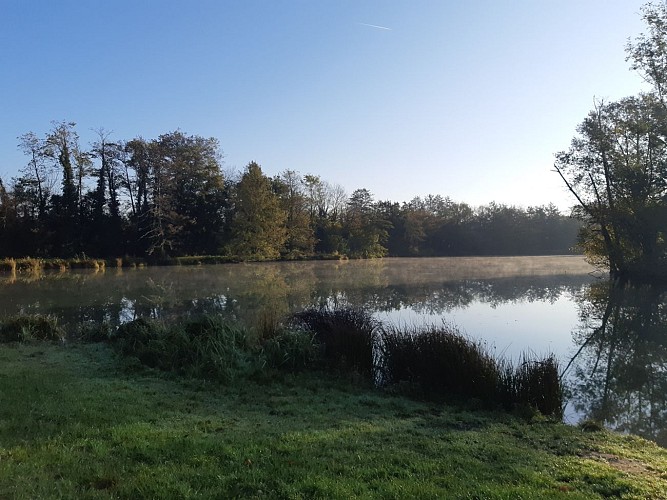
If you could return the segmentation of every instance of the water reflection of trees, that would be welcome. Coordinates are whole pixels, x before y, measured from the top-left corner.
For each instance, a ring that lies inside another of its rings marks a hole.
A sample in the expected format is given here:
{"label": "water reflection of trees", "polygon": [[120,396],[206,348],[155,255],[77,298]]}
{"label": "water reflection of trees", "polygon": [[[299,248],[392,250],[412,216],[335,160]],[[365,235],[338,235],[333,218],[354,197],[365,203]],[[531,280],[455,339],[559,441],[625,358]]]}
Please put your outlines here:
{"label": "water reflection of trees", "polygon": [[366,287],[341,291],[342,296],[351,304],[376,311],[387,312],[404,309],[410,309],[420,314],[441,315],[448,313],[455,309],[465,308],[476,302],[486,303],[494,307],[505,303],[530,302],[539,301],[553,303],[564,294],[573,295],[578,294],[584,285],[591,280],[585,276],[559,276],[537,277],[525,277],[503,278],[477,280],[468,280],[422,284],[403,284],[377,288]]}
{"label": "water reflection of trees", "polygon": [[317,304],[342,303],[380,312],[388,312],[409,309],[421,314],[442,315],[481,301],[494,306],[508,302],[537,301],[555,302],[562,294],[576,295],[591,278],[585,274],[528,274],[524,276],[512,275],[525,268],[534,273],[534,260],[501,259],[502,267],[495,260],[402,259],[395,261],[281,263],[215,266],[196,268],[157,268],[109,271],[105,273],[73,272],[16,279],[0,287],[0,316],[17,313],[55,314],[66,324],[105,321],[115,325],[139,317],[165,318],[212,313],[220,314],[251,323],[266,313],[278,317]]}
{"label": "water reflection of trees", "polygon": [[605,283],[599,283],[591,286],[581,299],[580,308],[580,324],[574,335],[575,342],[579,347],[569,366],[568,376],[571,386],[571,402],[577,412],[587,418],[596,419],[617,430],[638,434],[656,441],[663,446],[667,446],[667,289],[651,287],[612,287]]}

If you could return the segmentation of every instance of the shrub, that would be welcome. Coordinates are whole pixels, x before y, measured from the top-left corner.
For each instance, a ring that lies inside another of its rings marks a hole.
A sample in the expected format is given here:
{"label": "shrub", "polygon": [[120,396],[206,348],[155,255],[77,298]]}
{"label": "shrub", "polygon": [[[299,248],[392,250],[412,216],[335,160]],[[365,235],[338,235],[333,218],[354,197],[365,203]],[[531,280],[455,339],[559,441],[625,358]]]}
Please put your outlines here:
{"label": "shrub", "polygon": [[114,334],[114,330],[111,324],[105,321],[100,322],[92,321],[81,323],[77,329],[76,334],[76,338],[84,342],[107,342]]}
{"label": "shrub", "polygon": [[16,341],[20,342],[28,340],[49,340],[47,341],[62,340],[64,337],[64,332],[59,326],[56,318],[51,316],[43,315],[17,315],[3,320],[0,324],[0,342],[12,342]]}
{"label": "shrub", "polygon": [[312,332],[317,342],[321,344],[324,358],[331,366],[347,370],[355,371],[367,377],[373,377],[375,373],[375,362],[374,357],[379,322],[372,317],[367,311],[348,307],[334,308],[323,307],[307,309],[292,316],[292,323],[297,326],[303,327]]}

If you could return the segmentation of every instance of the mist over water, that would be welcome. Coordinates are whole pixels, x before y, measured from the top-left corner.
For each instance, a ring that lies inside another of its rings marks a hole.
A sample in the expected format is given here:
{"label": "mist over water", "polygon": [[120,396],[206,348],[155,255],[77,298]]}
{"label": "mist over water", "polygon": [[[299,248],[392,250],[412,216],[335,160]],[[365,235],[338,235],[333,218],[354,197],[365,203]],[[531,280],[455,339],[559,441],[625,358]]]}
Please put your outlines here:
{"label": "mist over water", "polygon": [[187,267],[161,267],[138,269],[108,269],[104,272],[80,271],[33,275],[0,275],[0,316],[22,313],[53,314],[72,330],[83,322],[105,321],[115,325],[140,317],[165,318],[215,312],[253,325],[266,312],[282,317],[310,306],[337,304],[367,308],[383,321],[399,325],[439,324],[444,321],[458,327],[461,332],[485,344],[492,354],[518,360],[524,352],[542,355],[553,352],[561,362],[568,399],[564,420],[573,423],[586,418],[598,419],[615,429],[636,433],[667,445],[667,294],[654,289],[615,290],[580,257],[456,258],[387,259],[368,261],[289,262]]}

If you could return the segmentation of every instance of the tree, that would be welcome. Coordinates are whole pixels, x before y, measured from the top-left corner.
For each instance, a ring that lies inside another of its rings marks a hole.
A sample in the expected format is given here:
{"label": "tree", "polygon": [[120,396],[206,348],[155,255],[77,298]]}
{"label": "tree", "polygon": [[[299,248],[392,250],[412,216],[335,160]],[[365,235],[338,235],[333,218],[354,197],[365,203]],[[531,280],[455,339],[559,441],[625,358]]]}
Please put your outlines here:
{"label": "tree", "polygon": [[573,139],[569,150],[556,155],[555,169],[578,202],[575,213],[586,223],[581,235],[582,245],[593,262],[605,264],[614,278],[652,281],[658,274],[667,277],[667,109],[664,99],[667,64],[667,6],[644,6],[644,19],[649,28],[649,35],[641,35],[635,44],[629,43],[627,52],[632,64],[653,87],[650,92],[608,103],[598,102],[578,129],[578,136]]}
{"label": "tree", "polygon": [[311,223],[311,217],[312,209],[303,189],[304,184],[299,174],[291,170],[287,170],[274,180],[274,189],[280,198],[282,207],[286,215],[286,224],[287,238],[285,244],[286,255],[290,258],[313,255],[315,243],[314,229]]}
{"label": "tree", "polygon": [[631,69],[638,72],[641,76],[651,87],[660,100],[664,102],[667,85],[667,6],[663,3],[656,5],[649,3],[642,7],[642,16],[648,28],[648,33],[639,35],[634,42],[628,42],[626,49],[626,61],[631,62]]}
{"label": "tree", "polygon": [[89,235],[89,251],[97,255],[118,255],[123,251],[122,244],[122,220],[120,210],[119,187],[122,181],[119,165],[123,150],[121,145],[109,140],[111,133],[99,127],[95,132],[98,138],[91,146],[90,157],[98,160],[98,164],[94,171],[97,178],[96,188],[91,195],[91,215]]}
{"label": "tree", "polygon": [[47,164],[45,150],[45,142],[41,139],[33,132],[29,132],[19,137],[19,149],[29,158],[28,164],[22,171],[24,175],[24,183],[34,183],[36,198],[37,210],[39,218],[43,218],[48,200],[50,196],[54,184],[52,171]]}
{"label": "tree", "polygon": [[[47,158],[51,158],[62,171],[62,187],[61,194],[52,196],[51,201],[52,208],[48,225],[52,233],[53,248],[51,252],[58,255],[65,256],[73,255],[81,250],[81,240],[80,225],[83,219],[81,211],[81,205],[83,182],[86,164],[85,154],[80,151],[78,143],[79,138],[74,128],[75,122],[53,122],[53,128],[47,136],[45,142],[45,154]],[[78,166],[77,172],[78,184],[75,180],[74,165]]]}
{"label": "tree", "polygon": [[555,168],[579,203],[577,214],[587,223],[582,235],[582,244],[592,259],[606,264],[613,276],[625,279],[629,277],[637,278],[665,266],[667,226],[667,155],[665,127],[665,108],[652,93],[608,104],[600,102],[578,129],[580,136],[574,139],[569,151],[558,153]]}
{"label": "tree", "polygon": [[0,180],[0,256],[6,256],[11,254],[11,244],[12,240],[11,235],[12,230],[15,226],[15,210],[10,195],[5,187],[1,177]]}
{"label": "tree", "polygon": [[258,260],[268,260],[277,259],[284,247],[287,236],[286,225],[286,214],[280,203],[278,196],[273,192],[271,182],[263,173],[260,166],[255,162],[251,162],[246,168],[244,173],[235,190],[234,197],[234,212],[231,231],[232,239],[230,246],[231,253],[243,259]]}
{"label": "tree", "polygon": [[366,189],[358,189],[353,192],[348,201],[344,226],[346,233],[351,257],[373,258],[386,256],[388,249],[384,246],[388,238],[389,223],[376,208],[372,194]]}
{"label": "tree", "polygon": [[[172,255],[215,253],[220,244],[219,238],[222,227],[223,207],[223,181],[220,165],[221,155],[217,139],[189,136],[178,131],[160,135],[157,140],[147,142],[142,139],[131,140],[126,147],[129,156],[125,159],[126,185],[136,206],[133,210],[135,226],[145,252],[159,258]],[[134,181],[129,176],[129,168],[134,169],[135,175]]]}

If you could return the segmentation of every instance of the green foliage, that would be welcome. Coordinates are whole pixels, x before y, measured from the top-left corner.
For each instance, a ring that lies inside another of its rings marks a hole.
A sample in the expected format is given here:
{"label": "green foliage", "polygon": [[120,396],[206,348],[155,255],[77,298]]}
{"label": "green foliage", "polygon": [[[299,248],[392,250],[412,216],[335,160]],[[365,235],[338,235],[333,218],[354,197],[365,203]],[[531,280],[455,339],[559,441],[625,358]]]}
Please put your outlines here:
{"label": "green foliage", "polygon": [[247,330],[238,324],[226,321],[216,316],[204,316],[204,317],[167,325],[141,318],[121,325],[111,339],[123,355],[137,358],[143,365],[167,371],[172,371],[190,376],[229,382],[253,374],[259,367],[258,359],[252,353]]}
{"label": "green foliage", "polygon": [[263,174],[260,166],[253,161],[247,166],[242,178],[236,187],[234,198],[235,210],[230,248],[231,255],[235,255],[244,260],[273,260],[278,259],[286,241],[287,234],[285,225],[286,213],[280,205],[280,201],[273,191],[270,180]]}
{"label": "green foliage", "polygon": [[64,332],[58,324],[57,318],[46,315],[19,315],[8,317],[0,321],[0,343],[15,342],[21,342],[29,340],[42,340],[51,341],[62,340],[65,336]]}
{"label": "green foliage", "polygon": [[320,347],[311,332],[299,329],[289,328],[281,328],[273,334],[262,340],[260,355],[269,367],[290,372],[297,372],[312,368],[316,366],[319,359],[320,351]]}

